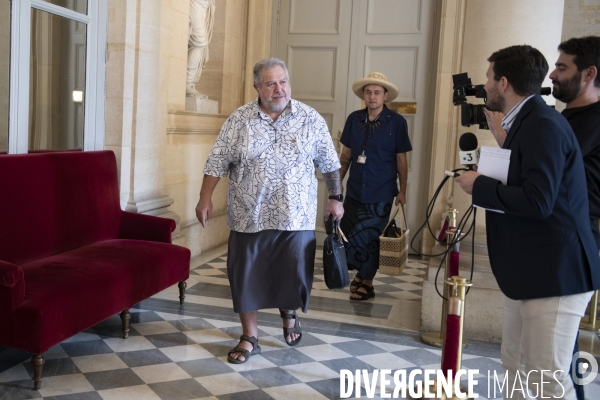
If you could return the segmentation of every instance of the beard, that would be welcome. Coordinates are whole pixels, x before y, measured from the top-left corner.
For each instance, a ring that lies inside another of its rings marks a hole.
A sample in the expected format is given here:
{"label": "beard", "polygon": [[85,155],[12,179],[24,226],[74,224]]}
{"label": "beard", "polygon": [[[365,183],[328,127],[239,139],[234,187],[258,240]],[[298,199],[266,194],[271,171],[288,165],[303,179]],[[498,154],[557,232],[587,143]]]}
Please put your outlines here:
{"label": "beard", "polygon": [[565,103],[569,103],[575,99],[579,93],[582,74],[579,70],[572,78],[566,79],[561,81],[559,80],[555,80],[552,82],[554,86],[553,88],[552,95],[557,99]]}
{"label": "beard", "polygon": [[503,112],[506,103],[504,98],[499,95],[498,91],[495,89],[488,92],[487,97],[485,102],[485,106],[488,110],[492,111],[496,111]]}
{"label": "beard", "polygon": [[275,112],[278,113],[283,111],[287,106],[289,102],[289,98],[290,97],[286,96],[284,97],[285,101],[278,103],[275,102],[270,99],[265,99],[261,98],[261,102],[266,109],[271,112]]}

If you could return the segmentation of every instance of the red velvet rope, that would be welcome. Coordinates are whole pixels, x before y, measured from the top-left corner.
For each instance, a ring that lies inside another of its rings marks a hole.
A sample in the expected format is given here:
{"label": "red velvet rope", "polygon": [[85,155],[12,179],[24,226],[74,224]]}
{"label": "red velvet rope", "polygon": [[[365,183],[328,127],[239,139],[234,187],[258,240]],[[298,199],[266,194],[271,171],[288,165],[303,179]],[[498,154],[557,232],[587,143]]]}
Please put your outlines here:
{"label": "red velvet rope", "polygon": [[457,370],[456,370],[458,358],[460,328],[460,317],[456,315],[447,315],[446,324],[446,336],[443,351],[442,370],[445,373],[451,369],[453,379],[456,374]]}
{"label": "red velvet rope", "polygon": [[448,276],[450,277],[459,275],[459,252],[454,250],[449,253],[449,272]]}
{"label": "red velvet rope", "polygon": [[438,236],[438,241],[440,242],[444,242],[446,239],[447,235],[447,231],[449,228],[449,221],[446,219],[444,222],[443,226]]}

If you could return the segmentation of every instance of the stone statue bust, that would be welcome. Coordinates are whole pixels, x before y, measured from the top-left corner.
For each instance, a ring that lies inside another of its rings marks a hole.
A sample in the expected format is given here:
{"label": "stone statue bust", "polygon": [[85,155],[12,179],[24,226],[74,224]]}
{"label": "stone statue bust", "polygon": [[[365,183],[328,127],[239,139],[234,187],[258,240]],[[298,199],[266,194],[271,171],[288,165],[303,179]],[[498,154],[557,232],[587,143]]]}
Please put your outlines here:
{"label": "stone statue bust", "polygon": [[200,79],[202,71],[209,59],[209,44],[212,37],[214,22],[215,0],[190,0],[189,38],[188,45],[187,75],[186,84],[186,96],[191,97],[207,98],[207,96],[199,93],[194,86]]}

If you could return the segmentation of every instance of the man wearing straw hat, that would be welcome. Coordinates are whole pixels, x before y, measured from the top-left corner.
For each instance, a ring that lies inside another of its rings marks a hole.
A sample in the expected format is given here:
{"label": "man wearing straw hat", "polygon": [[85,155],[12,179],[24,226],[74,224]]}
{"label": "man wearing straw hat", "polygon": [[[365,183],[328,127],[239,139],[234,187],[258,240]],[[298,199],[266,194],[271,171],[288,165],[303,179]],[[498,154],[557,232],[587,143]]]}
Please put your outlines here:
{"label": "man wearing straw hat", "polygon": [[[393,101],[398,95],[399,91],[382,73],[372,72],[365,78],[359,79],[353,83],[352,90],[365,104],[365,109],[357,110],[348,116],[340,141],[343,145],[340,161],[341,165],[340,174],[341,180],[350,169],[344,205],[344,216],[340,224],[349,241],[346,251],[348,267],[358,271],[350,287],[351,294],[350,300],[363,301],[374,297],[373,279],[379,266],[379,237],[388,221],[393,201],[397,204],[406,204],[407,160],[406,153],[412,149],[408,135],[406,120],[399,114],[391,110],[385,105],[385,101]],[[401,183],[398,189],[397,177]]]}

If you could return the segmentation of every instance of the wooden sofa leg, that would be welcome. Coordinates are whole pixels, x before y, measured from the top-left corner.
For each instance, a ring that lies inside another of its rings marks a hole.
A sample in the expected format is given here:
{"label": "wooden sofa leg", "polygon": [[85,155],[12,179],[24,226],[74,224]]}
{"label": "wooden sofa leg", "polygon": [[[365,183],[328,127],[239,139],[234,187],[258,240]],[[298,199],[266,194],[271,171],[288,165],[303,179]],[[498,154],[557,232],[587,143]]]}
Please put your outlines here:
{"label": "wooden sofa leg", "polygon": [[129,325],[131,317],[131,315],[128,309],[121,311],[120,316],[122,323],[123,339],[127,339],[129,335]]}
{"label": "wooden sofa leg", "polygon": [[33,367],[34,375],[33,379],[34,383],[34,390],[39,390],[41,387],[41,383],[43,375],[43,367],[45,363],[45,357],[41,354],[36,354],[32,357],[31,362]]}
{"label": "wooden sofa leg", "polygon": [[180,281],[178,285],[180,294],[179,299],[180,297],[180,305],[184,304],[185,294],[185,292],[187,285],[186,281]]}

